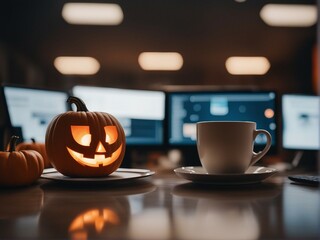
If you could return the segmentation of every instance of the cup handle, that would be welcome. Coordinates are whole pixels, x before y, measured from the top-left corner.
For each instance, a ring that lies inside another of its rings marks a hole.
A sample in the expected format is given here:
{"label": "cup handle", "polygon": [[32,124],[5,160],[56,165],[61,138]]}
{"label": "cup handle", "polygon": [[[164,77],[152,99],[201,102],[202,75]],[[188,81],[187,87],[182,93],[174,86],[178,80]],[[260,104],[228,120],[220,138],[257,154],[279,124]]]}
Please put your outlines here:
{"label": "cup handle", "polygon": [[267,142],[266,145],[263,150],[258,152],[258,153],[253,152],[253,155],[250,166],[254,164],[259,160],[267,153],[271,146],[272,141],[271,136],[269,132],[265,130],[257,129],[259,130],[255,130],[253,135],[254,139],[260,134],[264,134],[267,138]]}

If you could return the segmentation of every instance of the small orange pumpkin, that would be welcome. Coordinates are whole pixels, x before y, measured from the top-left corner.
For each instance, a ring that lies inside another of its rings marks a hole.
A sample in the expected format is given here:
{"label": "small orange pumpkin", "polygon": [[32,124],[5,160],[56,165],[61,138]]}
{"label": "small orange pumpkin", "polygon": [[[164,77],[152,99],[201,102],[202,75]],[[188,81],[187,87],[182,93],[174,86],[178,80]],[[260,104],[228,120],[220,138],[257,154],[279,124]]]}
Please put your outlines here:
{"label": "small orange pumpkin", "polygon": [[0,153],[0,186],[23,186],[31,184],[35,182],[39,178],[43,171],[44,167],[44,162],[41,154],[36,151],[32,150],[15,151],[16,142],[18,138],[17,136],[12,136],[9,143],[6,151]]}
{"label": "small orange pumpkin", "polygon": [[121,165],[125,152],[125,146],[126,142],[123,128],[115,117],[110,114],[101,112],[89,112],[85,104],[81,99],[71,96],[67,101],[71,104],[75,104],[77,108],[77,112],[71,111],[61,114],[57,116],[52,120],[47,129],[45,142],[47,155],[52,165],[61,173],[70,177],[99,177],[106,176],[112,173]]}
{"label": "small orange pumpkin", "polygon": [[42,156],[44,160],[44,168],[49,168],[53,166],[51,164],[47,157],[45,146],[45,144],[44,143],[36,142],[34,138],[33,139],[32,137],[31,142],[23,142],[17,145],[16,148],[17,151],[26,150],[34,150],[40,153]]}

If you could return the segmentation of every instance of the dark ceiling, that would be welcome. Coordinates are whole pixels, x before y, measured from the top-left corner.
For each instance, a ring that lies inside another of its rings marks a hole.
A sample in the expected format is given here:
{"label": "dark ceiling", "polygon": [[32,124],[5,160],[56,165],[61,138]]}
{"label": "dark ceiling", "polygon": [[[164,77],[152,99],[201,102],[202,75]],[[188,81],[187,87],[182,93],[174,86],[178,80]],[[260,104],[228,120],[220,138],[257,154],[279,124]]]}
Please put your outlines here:
{"label": "dark ceiling", "polygon": [[[259,12],[266,3],[294,3],[315,4],[316,1],[305,0],[295,1],[280,1],[248,0],[241,3],[231,0],[138,0],[116,1],[94,1],[98,2],[117,2],[124,11],[124,20],[120,26],[94,26],[70,25],[61,18],[61,11],[64,3],[71,1],[49,0],[9,1],[1,1],[1,28],[0,43],[2,59],[6,66],[2,68],[1,81],[63,88],[67,88],[75,84],[83,84],[137,88],[158,88],[170,85],[210,85],[215,86],[254,85],[263,88],[277,88],[290,91],[297,89],[310,91],[311,72],[312,68],[311,52],[316,40],[316,26],[306,28],[270,27],[261,20]],[[145,51],[176,51],[181,53],[184,59],[183,69],[176,72],[147,72],[141,69],[137,61],[139,53]],[[74,76],[63,76],[53,67],[53,60],[59,55],[90,56],[95,57],[101,64],[101,69],[96,75],[84,77]],[[270,71],[264,76],[233,76],[227,73],[224,60],[233,55],[255,56],[260,55],[267,57],[271,63]],[[290,90],[287,86],[294,86]]]}

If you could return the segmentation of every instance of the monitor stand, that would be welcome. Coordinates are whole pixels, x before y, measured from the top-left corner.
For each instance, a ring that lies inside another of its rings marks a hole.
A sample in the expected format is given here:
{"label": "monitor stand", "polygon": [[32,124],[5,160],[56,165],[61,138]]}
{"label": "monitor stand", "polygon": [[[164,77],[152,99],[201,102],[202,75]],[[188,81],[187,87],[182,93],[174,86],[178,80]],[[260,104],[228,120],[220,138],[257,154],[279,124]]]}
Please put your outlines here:
{"label": "monitor stand", "polygon": [[292,168],[296,168],[299,164],[302,158],[304,152],[302,151],[297,151],[295,154],[295,155],[292,161],[291,160],[291,164]]}
{"label": "monitor stand", "polygon": [[302,151],[297,151],[294,156],[291,162],[281,162],[273,164],[268,167],[271,167],[277,169],[279,171],[283,172],[294,169],[298,166],[302,158],[304,152]]}

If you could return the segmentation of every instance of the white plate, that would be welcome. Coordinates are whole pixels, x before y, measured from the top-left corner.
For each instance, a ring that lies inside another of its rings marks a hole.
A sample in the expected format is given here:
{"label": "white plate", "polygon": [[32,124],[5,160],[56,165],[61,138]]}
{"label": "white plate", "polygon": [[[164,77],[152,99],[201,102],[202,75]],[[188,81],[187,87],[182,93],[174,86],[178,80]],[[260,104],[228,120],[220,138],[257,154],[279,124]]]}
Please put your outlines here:
{"label": "white plate", "polygon": [[135,179],[147,177],[152,176],[155,172],[145,169],[118,168],[115,172],[106,177],[96,178],[73,178],[65,176],[53,168],[49,168],[51,169],[45,169],[42,175],[41,174],[41,178],[46,179],[54,180],[57,181],[70,182],[74,182],[101,183],[108,183],[121,182]]}
{"label": "white plate", "polygon": [[241,174],[208,174],[204,168],[200,167],[183,167],[175,169],[174,172],[179,176],[188,180],[199,183],[206,184],[228,185],[231,184],[233,185],[238,184],[247,184],[258,183],[264,180],[277,172],[277,170],[272,168],[267,167],[255,166],[251,166],[245,173]]}

